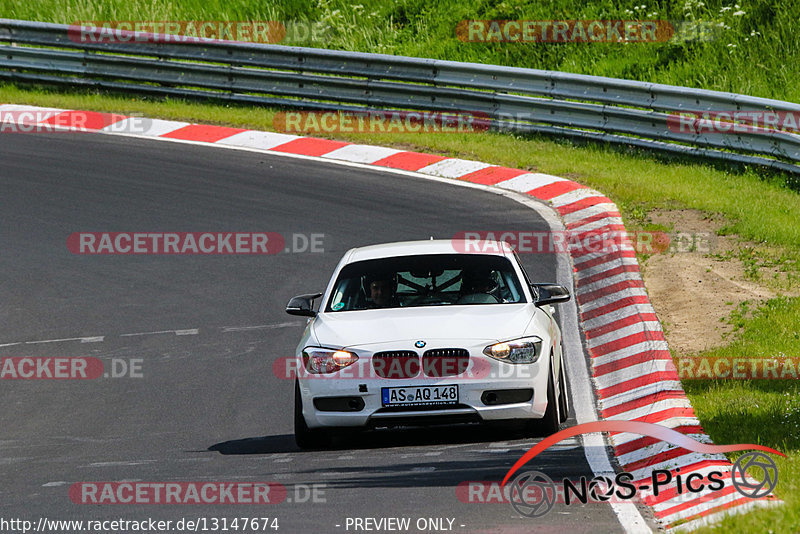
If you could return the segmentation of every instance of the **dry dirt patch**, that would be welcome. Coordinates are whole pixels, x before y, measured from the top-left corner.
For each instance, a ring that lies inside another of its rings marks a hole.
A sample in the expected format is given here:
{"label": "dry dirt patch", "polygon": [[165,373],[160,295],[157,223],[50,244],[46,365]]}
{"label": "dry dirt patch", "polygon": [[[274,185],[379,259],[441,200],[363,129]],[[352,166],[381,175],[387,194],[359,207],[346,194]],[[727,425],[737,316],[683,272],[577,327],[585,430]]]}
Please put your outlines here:
{"label": "dry dirt patch", "polygon": [[667,340],[674,355],[698,352],[726,344],[725,335],[732,331],[732,326],[723,321],[742,301],[751,301],[755,306],[778,295],[772,290],[746,278],[744,263],[736,257],[723,260],[715,258],[712,254],[722,254],[748,245],[734,236],[717,236],[716,232],[723,223],[694,210],[654,210],[647,215],[653,223],[672,226],[675,232],[698,233],[711,235],[710,243],[712,255],[702,250],[659,254],[651,256],[642,263],[642,273],[650,299],[665,329]]}

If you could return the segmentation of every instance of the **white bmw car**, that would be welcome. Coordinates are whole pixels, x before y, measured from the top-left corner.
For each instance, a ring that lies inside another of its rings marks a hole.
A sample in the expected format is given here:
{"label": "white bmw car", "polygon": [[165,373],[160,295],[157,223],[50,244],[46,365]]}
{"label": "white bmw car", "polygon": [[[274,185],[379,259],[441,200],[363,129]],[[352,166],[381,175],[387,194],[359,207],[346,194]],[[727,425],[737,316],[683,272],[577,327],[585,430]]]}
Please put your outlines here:
{"label": "white bmw car", "polygon": [[[325,292],[292,297],[285,312],[310,318],[296,352],[298,376],[295,386],[295,438],[301,448],[324,448],[335,433],[348,429],[469,422],[522,422],[534,431],[552,434],[568,416],[567,381],[561,346],[561,335],[551,304],[571,298],[564,286],[532,283],[511,247],[503,242],[491,242],[479,252],[465,252],[470,243],[450,240],[433,240],[384,244],[351,249],[340,260]],[[314,301],[321,297],[319,311],[314,311]]]}

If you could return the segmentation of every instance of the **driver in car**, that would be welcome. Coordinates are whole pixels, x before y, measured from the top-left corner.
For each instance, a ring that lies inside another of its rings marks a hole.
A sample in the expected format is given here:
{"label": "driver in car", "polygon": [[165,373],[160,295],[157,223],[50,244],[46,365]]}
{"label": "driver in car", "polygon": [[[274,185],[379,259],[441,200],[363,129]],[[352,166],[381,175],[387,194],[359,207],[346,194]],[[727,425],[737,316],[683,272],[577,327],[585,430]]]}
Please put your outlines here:
{"label": "driver in car", "polygon": [[394,276],[389,273],[377,273],[367,278],[370,301],[371,299],[370,307],[375,308],[385,308],[399,306],[396,298]]}

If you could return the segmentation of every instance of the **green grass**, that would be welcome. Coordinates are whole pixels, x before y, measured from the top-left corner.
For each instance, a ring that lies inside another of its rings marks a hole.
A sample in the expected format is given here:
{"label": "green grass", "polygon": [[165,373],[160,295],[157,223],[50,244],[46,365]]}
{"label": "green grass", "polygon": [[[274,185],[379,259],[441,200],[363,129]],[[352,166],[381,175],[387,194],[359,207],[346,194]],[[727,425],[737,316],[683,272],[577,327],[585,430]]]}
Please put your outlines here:
{"label": "green grass", "polygon": [[[720,444],[745,443],[756,443],[769,446],[787,454],[785,458],[770,454],[778,466],[778,484],[774,493],[785,501],[785,505],[773,509],[761,510],[741,516],[730,516],[715,526],[701,530],[707,532],[726,532],[746,534],[756,532],[769,532],[793,534],[800,531],[800,500],[797,495],[800,490],[800,445],[797,438],[800,425],[800,387],[796,382],[782,383],[761,380],[726,383],[719,381],[699,381],[683,384],[706,431]],[[741,453],[728,455],[734,461]]]}
{"label": "green grass", "polygon": [[[281,0],[266,2],[259,0],[185,0],[179,1],[119,0],[0,0],[0,17],[68,23],[80,20],[277,20],[291,25],[298,22],[314,24],[313,36],[297,34],[283,43],[434,58],[531,67],[713,89],[800,102],[800,86],[796,82],[800,64],[800,45],[795,24],[800,17],[800,4],[791,0],[688,0],[669,2],[556,0],[546,3],[533,0],[477,0],[471,3],[455,0],[402,0],[395,2],[371,0]],[[711,41],[702,41],[630,44],[464,43],[456,37],[455,28],[460,20],[565,20],[575,19],[700,21],[716,28]]]}
{"label": "green grass", "polygon": [[[775,492],[787,504],[779,508],[751,513],[744,517],[730,517],[709,531],[742,533],[759,532],[778,532],[795,533],[800,531],[800,415],[800,383],[796,380],[684,380],[684,386],[706,431],[720,444],[753,443],[769,446],[787,454],[786,458],[772,456],[778,466],[779,482]],[[797,349],[800,338],[800,298],[777,298],[769,301],[748,319],[742,319],[741,309],[736,315],[739,331],[733,342],[727,346],[698,354],[704,357],[722,357],[781,358],[785,356],[799,357]],[[742,453],[730,455],[733,460]]]}

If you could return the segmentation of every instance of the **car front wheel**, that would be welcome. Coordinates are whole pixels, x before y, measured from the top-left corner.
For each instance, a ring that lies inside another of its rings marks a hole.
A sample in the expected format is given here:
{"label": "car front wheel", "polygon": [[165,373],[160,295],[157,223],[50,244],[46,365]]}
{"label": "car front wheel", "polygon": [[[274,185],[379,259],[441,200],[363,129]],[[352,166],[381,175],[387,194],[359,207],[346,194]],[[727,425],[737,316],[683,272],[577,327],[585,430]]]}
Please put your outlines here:
{"label": "car front wheel", "polygon": [[294,429],[295,441],[298,447],[302,449],[319,449],[328,447],[330,444],[330,436],[325,430],[311,429],[307,426],[303,413],[302,398],[300,392],[299,383],[295,381],[294,418]]}
{"label": "car front wheel", "polygon": [[[543,418],[534,422],[539,434],[547,436],[556,433],[560,428],[561,419],[560,412],[561,399],[556,397],[556,391],[554,383],[552,368],[552,361],[551,364],[551,371],[548,378],[547,401],[547,407]],[[561,395],[564,394],[562,390]]]}
{"label": "car front wheel", "polygon": [[567,391],[566,368],[562,359],[559,375],[559,400],[560,422],[562,423],[566,422],[569,416],[569,398]]}

